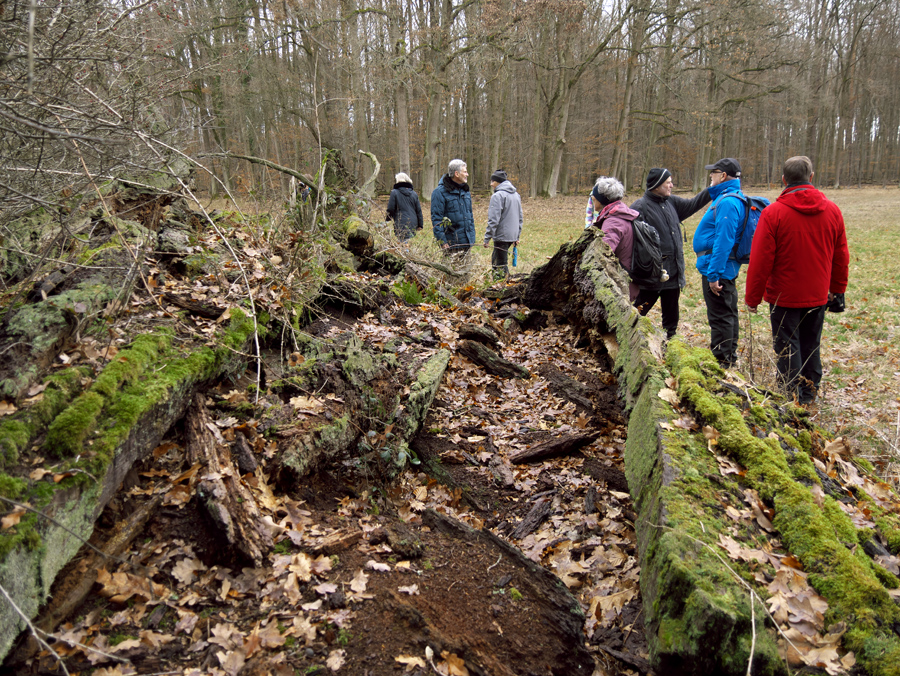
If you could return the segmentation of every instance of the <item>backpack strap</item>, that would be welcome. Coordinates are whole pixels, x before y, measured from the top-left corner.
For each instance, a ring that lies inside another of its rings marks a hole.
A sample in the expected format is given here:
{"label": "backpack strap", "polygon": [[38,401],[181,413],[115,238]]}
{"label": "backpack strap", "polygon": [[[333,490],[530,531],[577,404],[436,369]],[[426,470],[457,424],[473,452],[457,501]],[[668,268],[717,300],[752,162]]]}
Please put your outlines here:
{"label": "backpack strap", "polygon": [[[749,220],[751,203],[750,198],[740,192],[734,192],[721,195],[714,201],[711,207],[715,216],[716,207],[725,197],[736,197],[745,207],[745,213],[743,221],[735,239],[735,244],[729,257],[729,260],[736,260],[735,250],[743,235],[743,233]],[[698,258],[712,253],[712,249],[697,252]]]}

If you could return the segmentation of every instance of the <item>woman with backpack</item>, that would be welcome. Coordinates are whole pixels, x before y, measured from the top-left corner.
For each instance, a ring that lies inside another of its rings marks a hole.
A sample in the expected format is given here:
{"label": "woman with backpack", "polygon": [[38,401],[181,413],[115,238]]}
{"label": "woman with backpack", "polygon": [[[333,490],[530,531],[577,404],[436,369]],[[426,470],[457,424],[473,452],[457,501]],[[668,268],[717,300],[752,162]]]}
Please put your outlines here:
{"label": "woman with backpack", "polygon": [[[638,212],[630,208],[622,201],[625,191],[623,184],[615,178],[603,176],[598,178],[592,190],[591,198],[596,216],[592,224],[603,232],[603,239],[611,248],[622,266],[627,272],[631,270],[633,247],[633,231],[632,222],[639,216]],[[632,303],[636,298],[640,288],[633,282],[629,282],[629,298]]]}
{"label": "woman with backpack", "polygon": [[389,197],[387,208],[387,220],[393,220],[396,237],[405,243],[414,236],[417,230],[423,229],[423,217],[420,202],[409,176],[402,172],[395,175],[395,183]]}

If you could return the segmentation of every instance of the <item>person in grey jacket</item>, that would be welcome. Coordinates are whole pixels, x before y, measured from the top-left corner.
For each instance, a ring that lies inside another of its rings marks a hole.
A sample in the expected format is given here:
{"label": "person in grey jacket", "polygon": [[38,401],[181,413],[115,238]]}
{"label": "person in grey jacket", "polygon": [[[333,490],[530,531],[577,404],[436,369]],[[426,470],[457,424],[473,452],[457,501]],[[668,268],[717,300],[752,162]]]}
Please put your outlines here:
{"label": "person in grey jacket", "polygon": [[679,320],[679,302],[681,289],[686,285],[681,223],[711,201],[707,188],[691,198],[687,199],[672,195],[673,183],[671,172],[664,168],[652,168],[649,173],[646,182],[647,190],[643,196],[630,205],[632,209],[640,213],[641,218],[656,229],[659,233],[663,267],[668,274],[667,280],[650,285],[641,285],[634,304],[642,315],[646,315],[659,299],[661,303],[662,325],[669,340],[676,334]]}
{"label": "person in grey jacket", "polygon": [[418,196],[414,190],[410,177],[405,173],[397,173],[395,177],[395,183],[389,197],[387,208],[387,220],[393,220],[395,233],[400,240],[405,242],[413,237],[417,231],[423,229],[423,216],[420,202]]}
{"label": "person in grey jacket", "polygon": [[508,254],[510,246],[517,244],[521,234],[524,219],[520,196],[514,186],[508,179],[506,172],[502,170],[497,170],[490,176],[490,184],[494,191],[490,201],[488,212],[488,222],[483,245],[487,249],[490,239],[494,239],[494,245],[491,262],[495,278],[508,276]]}

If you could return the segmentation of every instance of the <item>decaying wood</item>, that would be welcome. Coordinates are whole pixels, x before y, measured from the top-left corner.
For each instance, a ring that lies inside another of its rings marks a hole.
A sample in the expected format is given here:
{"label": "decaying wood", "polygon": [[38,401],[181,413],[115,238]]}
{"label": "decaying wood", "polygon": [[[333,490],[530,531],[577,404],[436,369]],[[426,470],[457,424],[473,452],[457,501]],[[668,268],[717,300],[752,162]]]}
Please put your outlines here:
{"label": "decaying wood", "polygon": [[437,262],[414,258],[409,258],[408,260],[416,265],[433,268],[445,274],[455,278],[461,278],[466,276],[465,272],[456,271],[447,266]]}
{"label": "decaying wood", "polygon": [[585,497],[585,513],[589,514],[600,511],[597,502],[597,492],[595,486],[590,486],[587,491]]}
{"label": "decaying wood", "polygon": [[373,169],[371,174],[359,190],[359,195],[364,195],[371,198],[374,193],[374,185],[381,168],[381,164],[374,154],[360,149],[358,152],[371,160],[373,164]]}
{"label": "decaying wood", "polygon": [[475,363],[480,365],[488,372],[499,377],[508,378],[521,378],[526,379],[532,377],[527,369],[505,359],[483,344],[469,340],[461,340],[457,347],[459,353],[465,356]]}
{"label": "decaying wood", "polygon": [[46,298],[53,293],[57,286],[63,283],[71,273],[75,270],[74,266],[67,266],[51,273],[42,279],[34,283],[34,287],[28,296],[28,302],[37,302]]}
{"label": "decaying wood", "polygon": [[311,549],[312,553],[329,555],[338,554],[352,546],[361,538],[363,534],[362,530],[355,528],[345,528],[337,531],[325,537],[323,541]]}
{"label": "decaying wood", "polygon": [[564,398],[573,403],[584,412],[593,412],[594,406],[588,395],[588,388],[582,383],[567,376],[558,368],[552,364],[547,363],[542,365],[537,369],[543,377],[548,380],[551,391],[558,396]]}
{"label": "decaying wood", "polygon": [[597,647],[615,658],[634,667],[642,673],[650,673],[651,667],[649,662],[636,655],[616,650],[604,644],[598,644]]}
{"label": "decaying wood", "polygon": [[[200,463],[206,467],[200,471],[203,477],[197,487],[197,492],[205,509],[230,544],[258,564],[262,563],[266,553],[273,545],[271,534],[265,528],[260,510],[255,498],[240,477],[239,470],[232,461],[228,447],[217,442],[209,427],[212,423],[206,409],[204,396],[197,394],[186,418],[187,454],[192,463]],[[262,476],[257,476],[257,480],[263,480]]]}
{"label": "decaying wood", "polygon": [[472,340],[486,345],[497,351],[501,346],[499,336],[491,329],[479,325],[466,324],[461,327],[459,331],[459,339]]}
{"label": "decaying wood", "polygon": [[511,539],[519,539],[523,538],[537,529],[540,524],[550,515],[552,499],[548,496],[539,499],[525,517],[510,534]]}
{"label": "decaying wood", "polygon": [[243,434],[237,434],[232,449],[232,458],[237,464],[241,476],[254,473],[258,469],[258,464],[249,443]]}
{"label": "decaying wood", "polygon": [[[151,516],[162,502],[164,495],[160,494],[142,504],[139,508],[117,523],[115,528],[103,545],[98,548],[100,552],[90,550],[73,568],[65,580],[74,581],[74,585],[56,588],[47,606],[34,622],[36,628],[46,633],[51,633],[72,613],[77,609],[90,593],[98,575],[98,570],[104,567],[109,558],[119,557],[142,530]],[[28,636],[8,660],[8,664],[20,664],[31,658],[37,651],[39,646],[32,636]]]}
{"label": "decaying wood", "polygon": [[163,301],[189,311],[192,314],[209,319],[217,319],[225,312],[225,308],[221,308],[210,304],[205,304],[170,293],[164,293],[162,297]]}
{"label": "decaying wood", "polygon": [[519,463],[545,459],[551,457],[573,453],[596,440],[599,436],[599,432],[593,432],[572,434],[558,437],[532,447],[519,450],[509,454],[510,462]]}

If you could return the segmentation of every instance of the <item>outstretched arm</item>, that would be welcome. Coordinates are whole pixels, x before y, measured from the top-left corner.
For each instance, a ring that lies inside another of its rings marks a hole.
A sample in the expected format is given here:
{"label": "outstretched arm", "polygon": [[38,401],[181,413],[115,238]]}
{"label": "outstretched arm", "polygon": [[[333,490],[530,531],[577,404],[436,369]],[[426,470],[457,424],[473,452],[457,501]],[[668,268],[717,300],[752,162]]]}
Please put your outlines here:
{"label": "outstretched arm", "polygon": [[689,199],[679,197],[674,195],[669,198],[669,202],[674,207],[680,221],[687,219],[689,217],[711,202],[711,198],[708,188],[704,188],[700,193]]}

